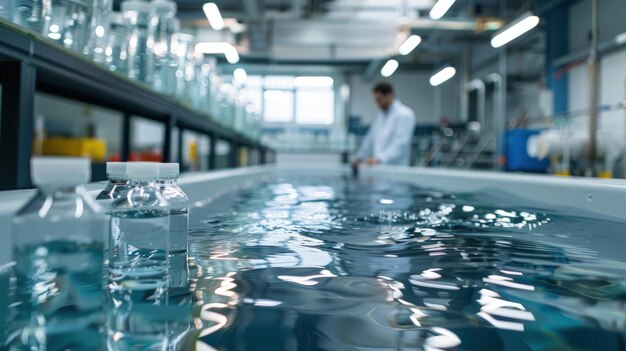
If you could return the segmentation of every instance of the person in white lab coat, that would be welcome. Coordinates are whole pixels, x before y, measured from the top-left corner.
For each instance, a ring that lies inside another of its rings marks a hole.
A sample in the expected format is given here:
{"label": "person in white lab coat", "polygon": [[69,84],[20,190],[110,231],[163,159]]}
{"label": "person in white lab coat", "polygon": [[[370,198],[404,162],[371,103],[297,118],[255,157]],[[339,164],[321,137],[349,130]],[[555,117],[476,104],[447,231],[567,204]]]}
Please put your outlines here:
{"label": "person in white lab coat", "polygon": [[371,125],[367,134],[363,141],[354,163],[357,166],[362,163],[370,165],[384,164],[385,165],[397,165],[410,166],[411,143],[415,127],[416,121],[414,112],[408,107],[395,98],[393,87],[389,82],[380,82],[373,89],[374,98],[381,111],[377,117]]}

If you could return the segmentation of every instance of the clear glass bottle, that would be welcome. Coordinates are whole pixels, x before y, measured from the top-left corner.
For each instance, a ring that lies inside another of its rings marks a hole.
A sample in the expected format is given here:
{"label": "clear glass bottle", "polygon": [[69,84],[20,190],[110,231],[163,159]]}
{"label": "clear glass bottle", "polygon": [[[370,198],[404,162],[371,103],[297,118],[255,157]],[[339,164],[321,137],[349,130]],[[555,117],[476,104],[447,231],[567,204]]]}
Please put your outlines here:
{"label": "clear glass bottle", "polygon": [[108,182],[106,186],[99,194],[96,199],[97,200],[111,202],[103,207],[107,208],[112,204],[113,200],[117,199],[129,189],[129,184],[126,163],[122,162],[107,162],[106,167],[106,171]]}
{"label": "clear glass bottle", "polygon": [[158,163],[131,162],[126,164],[129,183],[125,195],[114,200],[110,210],[111,220],[109,241],[110,247],[110,270],[109,274],[110,284],[120,289],[130,286],[140,286],[146,282],[150,283],[144,288],[154,290],[145,295],[158,302],[160,297],[166,292],[168,285],[168,267],[170,219],[170,204],[151,184],[156,181],[158,174]]}
{"label": "clear glass bottle", "polygon": [[154,186],[170,204],[170,277],[171,287],[187,287],[189,276],[187,264],[187,242],[189,223],[189,200],[187,196],[178,185],[177,181],[179,174],[179,163],[161,163],[159,166],[159,176]]}
{"label": "clear glass bottle", "polygon": [[90,180],[90,164],[89,159],[34,157],[31,162],[32,182],[40,188],[35,196],[19,210],[13,221],[13,255],[15,262],[15,287],[12,306],[10,350],[95,350],[103,348],[99,331],[103,320],[102,301],[104,297],[102,284],[103,268],[104,217],[99,213],[99,207],[82,185]]}
{"label": "clear glass bottle", "polygon": [[105,64],[110,71],[118,72],[125,75],[128,75],[128,54],[129,32],[129,27],[123,16],[120,12],[112,12],[109,16],[109,31],[105,48]]}
{"label": "clear glass bottle", "polygon": [[0,18],[2,18],[8,20],[12,20],[13,8],[13,0],[0,0]]}
{"label": "clear glass bottle", "polygon": [[190,97],[187,88],[189,64],[191,59],[193,59],[193,45],[194,37],[191,35],[183,33],[175,33],[173,41],[173,50],[177,62],[175,75],[176,79],[175,88],[175,94],[178,99],[184,103],[188,102]]}
{"label": "clear glass bottle", "polygon": [[107,342],[110,350],[164,350],[168,343],[167,322],[162,310],[167,304],[167,294],[169,283],[169,254],[170,204],[152,185],[158,177],[158,163],[131,162],[126,164],[129,181],[129,188],[122,197],[114,200],[110,212],[111,217],[109,241],[109,273],[107,295],[108,318],[107,323]]}
{"label": "clear glass bottle", "polygon": [[45,21],[45,16],[50,5],[49,4],[50,0],[14,0],[13,9],[13,22],[23,27],[31,30],[37,33],[42,33],[43,26]]}
{"label": "clear glass bottle", "polygon": [[127,0],[121,3],[122,14],[129,29],[128,44],[128,78],[150,84],[151,78],[149,74],[151,65],[151,56],[153,40],[148,29],[151,20],[150,11],[150,3],[139,0]]}
{"label": "clear glass bottle", "polygon": [[45,36],[57,42],[67,48],[82,53],[89,42],[91,25],[94,7],[94,0],[48,0],[49,4],[44,5],[44,17],[45,21],[41,33]]}
{"label": "clear glass bottle", "polygon": [[113,0],[93,0],[93,14],[90,27],[89,39],[88,43],[85,47],[83,53],[88,56],[92,56],[95,63],[104,64],[106,59],[105,50],[107,44],[110,28],[111,27],[109,21],[113,5]]}
{"label": "clear glass bottle", "polygon": [[152,88],[156,91],[168,95],[174,95],[177,61],[173,52],[172,42],[174,38],[174,34],[180,30],[180,21],[176,18],[177,6],[175,2],[166,0],[153,0],[151,3],[151,9],[152,19],[150,25],[150,34],[154,39],[154,43],[152,52],[153,58]]}

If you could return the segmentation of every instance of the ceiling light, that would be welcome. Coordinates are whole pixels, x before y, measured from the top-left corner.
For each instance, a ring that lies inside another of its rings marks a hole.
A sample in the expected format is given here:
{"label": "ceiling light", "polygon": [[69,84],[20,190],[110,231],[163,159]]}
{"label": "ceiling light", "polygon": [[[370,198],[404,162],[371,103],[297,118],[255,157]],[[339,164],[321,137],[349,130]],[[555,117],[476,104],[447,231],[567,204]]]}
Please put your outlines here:
{"label": "ceiling light", "polygon": [[540,21],[539,17],[535,16],[530,11],[519,17],[499,31],[495,34],[491,41],[492,47],[497,48],[503,46],[527,32],[529,31],[538,25]]}
{"label": "ceiling light", "polygon": [[205,3],[203,6],[203,10],[212,28],[216,30],[220,30],[224,28],[224,22],[220,12],[216,4],[214,3]]}
{"label": "ceiling light", "polygon": [[195,49],[195,54],[223,54],[228,62],[232,64],[239,62],[239,56],[236,48],[232,44],[225,42],[202,42],[196,44]]}
{"label": "ceiling light", "polygon": [[390,59],[382,68],[380,72],[380,74],[384,77],[389,77],[395,72],[399,65],[398,61],[393,59]]}
{"label": "ceiling light", "polygon": [[317,88],[332,87],[334,82],[333,78],[326,76],[299,76],[294,79],[295,86],[300,88],[305,87],[313,87]]}
{"label": "ceiling light", "polygon": [[399,48],[398,50],[399,54],[403,55],[407,55],[413,51],[421,42],[422,38],[418,35],[410,35],[406,40]]}
{"label": "ceiling light", "polygon": [[454,4],[455,0],[439,0],[433,7],[430,12],[429,15],[431,19],[437,20],[443,17],[453,4]]}
{"label": "ceiling light", "polygon": [[233,74],[234,78],[238,83],[243,84],[246,82],[247,78],[247,74],[244,68],[238,68],[234,70]]}
{"label": "ceiling light", "polygon": [[453,67],[446,67],[435,74],[430,78],[430,82],[431,86],[438,86],[445,82],[451,78],[456,74],[456,69]]}

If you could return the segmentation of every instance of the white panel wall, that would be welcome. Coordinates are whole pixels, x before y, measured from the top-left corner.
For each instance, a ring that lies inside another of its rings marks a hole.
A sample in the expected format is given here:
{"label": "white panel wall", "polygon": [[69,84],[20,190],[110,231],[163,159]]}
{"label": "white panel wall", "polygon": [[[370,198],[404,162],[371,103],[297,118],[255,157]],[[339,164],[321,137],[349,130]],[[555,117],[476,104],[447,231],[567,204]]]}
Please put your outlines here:
{"label": "white panel wall", "polygon": [[[626,99],[626,49],[603,56],[600,61],[600,104],[615,104]],[[570,8],[570,35],[569,42],[571,51],[584,50],[588,49],[590,44],[589,40],[591,5],[591,0],[585,0],[575,5]],[[622,19],[626,11],[626,0],[601,0],[600,5],[600,42],[610,40],[618,34],[626,32],[626,22]],[[583,63],[569,72],[569,111],[587,110],[589,106],[589,89],[587,65]],[[616,140],[624,138],[626,116],[624,111],[614,111],[600,113],[600,129],[608,132],[608,137]],[[585,111],[583,116],[575,118],[577,125],[581,128],[586,128],[588,121],[588,115]]]}

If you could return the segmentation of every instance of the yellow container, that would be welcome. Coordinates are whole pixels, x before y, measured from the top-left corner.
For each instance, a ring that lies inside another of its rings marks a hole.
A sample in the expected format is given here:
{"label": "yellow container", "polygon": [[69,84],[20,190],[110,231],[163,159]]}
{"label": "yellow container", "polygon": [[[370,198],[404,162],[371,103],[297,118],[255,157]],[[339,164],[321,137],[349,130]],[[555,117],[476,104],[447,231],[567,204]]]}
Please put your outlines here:
{"label": "yellow container", "polygon": [[86,157],[90,158],[94,161],[104,161],[106,157],[106,142],[104,139],[90,138],[73,138],[53,137],[51,138],[47,138],[42,141],[41,148],[42,155],[53,156]]}

